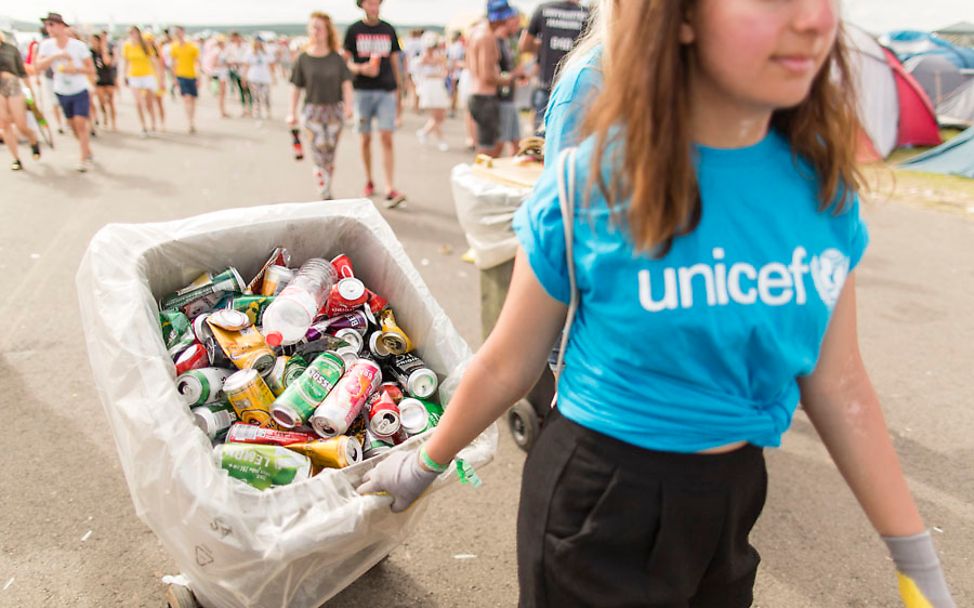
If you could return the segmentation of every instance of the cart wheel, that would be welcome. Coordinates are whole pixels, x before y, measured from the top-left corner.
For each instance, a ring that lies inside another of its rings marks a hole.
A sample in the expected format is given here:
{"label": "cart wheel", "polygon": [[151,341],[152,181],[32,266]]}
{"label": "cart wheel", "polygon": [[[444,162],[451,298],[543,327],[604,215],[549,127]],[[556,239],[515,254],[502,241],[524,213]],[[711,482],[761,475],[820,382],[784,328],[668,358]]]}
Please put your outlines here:
{"label": "cart wheel", "polygon": [[201,608],[192,592],[189,588],[179,585],[169,585],[165,595],[169,608]]}
{"label": "cart wheel", "polygon": [[521,400],[512,407],[508,413],[508,422],[511,433],[515,442],[520,448],[526,452],[530,450],[534,443],[540,431],[540,423],[537,414],[531,404],[525,400]]}

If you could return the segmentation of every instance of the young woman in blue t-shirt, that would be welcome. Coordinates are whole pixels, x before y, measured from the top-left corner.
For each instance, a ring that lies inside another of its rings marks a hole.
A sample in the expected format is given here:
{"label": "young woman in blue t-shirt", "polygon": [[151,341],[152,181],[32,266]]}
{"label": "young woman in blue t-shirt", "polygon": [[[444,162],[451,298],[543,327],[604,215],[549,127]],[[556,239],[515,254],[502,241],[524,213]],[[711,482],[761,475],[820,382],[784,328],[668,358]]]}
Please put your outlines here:
{"label": "young woman in blue t-shirt", "polygon": [[858,348],[854,271],[869,241],[859,214],[855,109],[836,0],[657,0],[618,3],[602,69],[604,84],[587,113],[576,157],[574,237],[567,244],[559,198],[560,166],[552,162],[514,222],[521,246],[505,308],[493,333],[473,360],[440,425],[421,451],[392,454],[367,475],[360,492],[388,491],[395,512],[409,507],[460,450],[532,387],[566,318],[571,294],[567,257],[570,253],[579,299],[559,381],[559,399],[525,465],[517,527],[521,606],[750,606],[759,557],[747,538],[765,503],[767,479],[762,448],[778,446],[800,401],[873,526],[885,539],[898,570],[903,601],[909,606],[953,607],[938,558],[903,476]]}

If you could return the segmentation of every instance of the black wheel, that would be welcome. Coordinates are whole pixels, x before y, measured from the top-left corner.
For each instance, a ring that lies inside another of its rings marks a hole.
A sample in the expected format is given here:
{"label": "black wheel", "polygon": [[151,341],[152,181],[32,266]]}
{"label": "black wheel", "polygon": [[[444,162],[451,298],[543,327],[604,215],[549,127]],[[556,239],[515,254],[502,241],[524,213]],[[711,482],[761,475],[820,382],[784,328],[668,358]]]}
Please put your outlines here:
{"label": "black wheel", "polygon": [[520,448],[526,452],[530,450],[536,440],[540,430],[540,422],[537,414],[533,406],[525,400],[521,400],[510,409],[508,413],[508,422],[511,433],[515,442]]}
{"label": "black wheel", "polygon": [[192,592],[189,588],[179,585],[169,585],[166,591],[165,597],[169,608],[201,608]]}

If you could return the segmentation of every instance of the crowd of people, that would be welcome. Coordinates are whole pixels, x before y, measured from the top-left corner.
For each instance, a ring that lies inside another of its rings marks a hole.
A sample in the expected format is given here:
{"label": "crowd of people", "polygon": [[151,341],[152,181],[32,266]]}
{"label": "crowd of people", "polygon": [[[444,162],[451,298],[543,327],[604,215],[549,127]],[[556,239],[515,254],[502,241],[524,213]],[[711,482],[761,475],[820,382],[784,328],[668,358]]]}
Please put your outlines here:
{"label": "crowd of people", "polygon": [[539,44],[548,24],[541,8],[524,28],[525,18],[504,0],[489,0],[483,18],[465,30],[443,34],[414,28],[401,41],[395,27],[380,18],[381,0],[355,0],[365,15],[340,36],[327,13],[314,13],[309,20],[307,37],[257,36],[247,39],[238,32],[189,35],[182,26],[155,30],[131,25],[122,37],[69,25],[59,13],[43,16],[40,38],[18,47],[13,41],[0,42],[0,126],[16,172],[24,168],[17,142],[26,140],[36,161],[41,157],[41,139],[53,141],[52,129],[63,136],[69,130],[79,145],[78,172],[93,168],[92,138],[101,130],[117,130],[120,94],[128,88],[142,138],[149,138],[173,123],[168,105],[180,97],[185,118],[181,126],[190,134],[197,132],[196,103],[203,90],[210,90],[222,117],[230,117],[229,103],[239,104],[239,116],[272,119],[271,89],[279,80],[292,83],[286,122],[310,143],[315,185],[321,198],[331,199],[336,147],[346,123],[357,125],[365,182],[362,192],[370,197],[377,193],[371,142],[377,139],[386,205],[394,208],[407,199],[395,182],[394,134],[400,127],[404,106],[424,115],[428,121],[415,133],[419,141],[445,152],[451,149],[443,130],[447,118],[463,117],[466,150],[493,155],[514,154],[523,131],[522,117],[537,105],[534,127],[539,127],[550,87],[555,67],[581,33],[588,13],[577,0],[551,3],[578,15],[568,33]]}

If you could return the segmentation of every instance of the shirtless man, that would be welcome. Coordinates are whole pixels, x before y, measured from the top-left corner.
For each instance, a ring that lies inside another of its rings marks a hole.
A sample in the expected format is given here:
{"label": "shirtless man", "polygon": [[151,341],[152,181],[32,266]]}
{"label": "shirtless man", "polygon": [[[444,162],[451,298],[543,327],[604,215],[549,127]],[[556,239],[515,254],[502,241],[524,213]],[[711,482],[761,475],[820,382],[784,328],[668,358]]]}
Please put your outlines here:
{"label": "shirtless man", "polygon": [[498,98],[498,88],[511,83],[512,75],[502,73],[500,69],[500,60],[499,41],[509,39],[516,24],[513,18],[517,13],[509,4],[507,0],[488,0],[487,21],[477,26],[472,35],[468,52],[468,64],[472,78],[472,93],[469,100],[469,111],[477,126],[477,145],[479,153],[495,156],[499,155],[502,146],[499,140],[500,112],[500,104]]}

